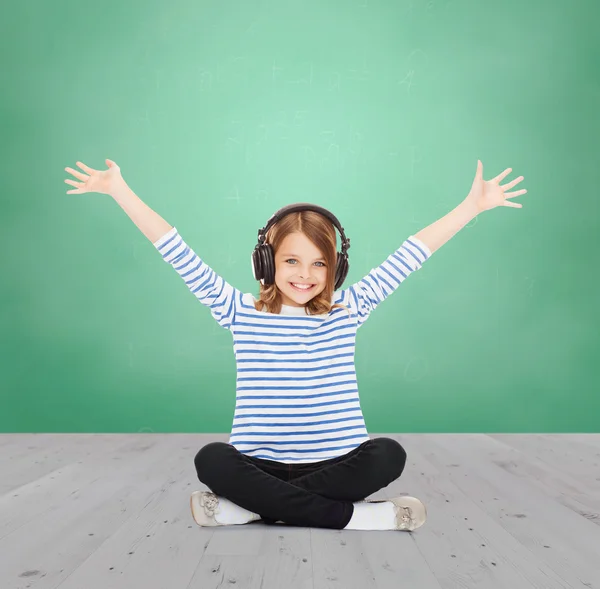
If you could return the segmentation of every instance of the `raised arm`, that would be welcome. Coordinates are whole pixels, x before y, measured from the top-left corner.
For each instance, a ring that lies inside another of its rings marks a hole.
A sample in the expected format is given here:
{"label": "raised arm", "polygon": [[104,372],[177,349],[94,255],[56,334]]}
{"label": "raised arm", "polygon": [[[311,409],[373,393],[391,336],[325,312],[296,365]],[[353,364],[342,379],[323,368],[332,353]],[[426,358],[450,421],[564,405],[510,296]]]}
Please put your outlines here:
{"label": "raised arm", "polygon": [[443,217],[416,233],[415,236],[427,246],[432,254],[453,237],[456,233],[470,222],[477,216],[479,212],[469,201],[464,201]]}
{"label": "raised arm", "polygon": [[483,164],[479,159],[476,174],[470,191],[464,201],[446,215],[415,234],[416,237],[426,244],[432,253],[438,249],[447,242],[480,213],[500,206],[516,208],[522,208],[522,204],[507,200],[527,193],[526,189],[513,192],[505,192],[521,182],[525,178],[521,176],[505,184],[499,185],[513,170],[508,168],[487,182],[483,178]]}
{"label": "raised arm", "polygon": [[105,163],[109,166],[107,170],[96,170],[80,162],[76,164],[84,172],[68,167],[64,169],[80,181],[66,179],[65,183],[72,185],[76,188],[67,192],[67,194],[80,194],[94,192],[109,195],[115,200],[147,238],[153,243],[170,231],[173,227],[148,206],[132,191],[123,178],[119,166],[113,161],[107,159]]}
{"label": "raised arm", "polygon": [[160,253],[164,261],[170,264],[181,277],[192,294],[203,304],[210,308],[212,315],[223,328],[232,329],[236,314],[236,301],[242,293],[229,284],[199,257],[183,240],[178,231],[142,201],[129,187],[121,175],[119,166],[114,162],[107,159],[108,170],[96,170],[78,161],[77,166],[86,173],[70,168],[64,169],[80,181],[66,179],[64,182],[75,187],[66,194],[80,194],[90,192],[96,192],[112,196],[140,230],[153,244]]}
{"label": "raised arm", "polygon": [[131,189],[123,179],[121,182],[117,184],[110,194],[113,198],[131,219],[134,223],[153,244],[161,237],[168,233],[173,227],[158,214],[141,200]]}

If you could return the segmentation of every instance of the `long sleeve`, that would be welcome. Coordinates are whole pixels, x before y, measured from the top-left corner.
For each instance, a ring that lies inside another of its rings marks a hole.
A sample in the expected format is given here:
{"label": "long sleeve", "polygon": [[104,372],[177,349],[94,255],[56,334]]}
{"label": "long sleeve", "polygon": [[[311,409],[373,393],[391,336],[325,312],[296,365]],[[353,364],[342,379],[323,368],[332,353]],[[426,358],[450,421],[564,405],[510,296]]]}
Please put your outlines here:
{"label": "long sleeve", "polygon": [[230,330],[235,318],[235,303],[239,298],[240,293],[220,276],[197,255],[185,242],[179,234],[175,226],[153,244],[162,256],[164,261],[170,264],[183,280],[187,287],[202,304],[209,307],[212,315],[222,327]]}
{"label": "long sleeve", "polygon": [[358,316],[358,328],[366,321],[372,311],[385,299],[390,296],[409,275],[421,268],[422,264],[431,256],[431,252],[425,244],[414,236],[410,236],[404,243],[381,264],[371,270],[363,279],[347,288],[350,294],[349,303]]}

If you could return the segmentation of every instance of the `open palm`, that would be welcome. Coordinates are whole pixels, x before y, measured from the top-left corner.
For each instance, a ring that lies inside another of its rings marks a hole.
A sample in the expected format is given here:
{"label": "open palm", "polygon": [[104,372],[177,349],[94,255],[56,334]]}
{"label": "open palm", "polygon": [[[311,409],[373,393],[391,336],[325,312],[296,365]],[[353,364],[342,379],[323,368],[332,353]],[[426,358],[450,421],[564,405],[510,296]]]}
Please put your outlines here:
{"label": "open palm", "polygon": [[65,179],[65,183],[77,187],[73,190],[67,191],[67,194],[79,194],[93,192],[110,195],[111,192],[122,179],[120,168],[114,161],[106,159],[108,170],[96,170],[78,161],[76,165],[86,173],[68,167],[64,169],[80,181]]}
{"label": "open palm", "polygon": [[521,182],[524,178],[521,176],[503,185],[499,185],[501,181],[512,172],[512,168],[507,168],[495,177],[488,181],[483,180],[483,164],[479,159],[476,174],[470,191],[466,200],[473,204],[479,212],[489,210],[499,206],[503,206],[515,208],[522,208],[522,204],[507,200],[527,193],[526,189],[513,192],[505,192]]}

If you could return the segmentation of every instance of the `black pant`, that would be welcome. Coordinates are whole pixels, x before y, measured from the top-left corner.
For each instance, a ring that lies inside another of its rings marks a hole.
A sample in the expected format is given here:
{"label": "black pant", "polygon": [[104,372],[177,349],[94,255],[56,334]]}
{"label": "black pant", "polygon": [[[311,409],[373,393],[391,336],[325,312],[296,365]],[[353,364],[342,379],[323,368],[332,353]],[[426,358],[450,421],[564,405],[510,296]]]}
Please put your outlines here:
{"label": "black pant", "polygon": [[247,456],[239,452],[234,446],[221,442],[211,442],[199,450],[194,460],[198,479],[214,493],[260,516],[266,524],[275,524],[278,520],[290,525],[320,528],[342,529],[349,523],[354,509],[353,502],[361,501],[398,478],[403,471],[406,460],[406,452],[398,442],[390,438],[382,437],[368,440],[347,454],[331,459],[317,462],[300,464],[289,464]]}

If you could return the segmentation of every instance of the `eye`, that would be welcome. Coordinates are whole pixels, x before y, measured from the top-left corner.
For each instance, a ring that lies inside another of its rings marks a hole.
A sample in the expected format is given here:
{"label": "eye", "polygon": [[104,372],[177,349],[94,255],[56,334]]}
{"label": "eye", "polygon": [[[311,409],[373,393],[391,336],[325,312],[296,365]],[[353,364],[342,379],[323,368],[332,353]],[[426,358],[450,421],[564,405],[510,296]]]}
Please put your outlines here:
{"label": "eye", "polygon": [[[296,260],[292,258],[293,259],[289,259],[285,260],[286,263],[292,261],[296,261]],[[322,262],[318,261],[315,263],[320,264],[322,264],[322,267],[325,267],[325,264]]]}

